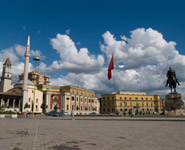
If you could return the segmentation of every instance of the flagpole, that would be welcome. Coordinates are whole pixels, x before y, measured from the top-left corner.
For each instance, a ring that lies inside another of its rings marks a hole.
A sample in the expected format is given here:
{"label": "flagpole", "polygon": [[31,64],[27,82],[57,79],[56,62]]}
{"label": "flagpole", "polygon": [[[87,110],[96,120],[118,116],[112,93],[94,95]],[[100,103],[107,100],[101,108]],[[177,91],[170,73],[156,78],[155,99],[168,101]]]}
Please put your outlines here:
{"label": "flagpole", "polygon": [[[113,73],[114,79],[113,83],[114,87],[114,92],[116,92],[116,78],[115,80],[116,73],[116,69],[114,66]],[[113,56],[114,62],[116,61],[115,60],[114,57],[115,59],[114,55],[114,51],[112,55]],[[114,63],[114,64],[115,67],[115,63]]]}
{"label": "flagpole", "polygon": [[115,62],[114,51],[112,55],[113,56],[114,62],[113,77],[114,75],[113,79],[114,77],[113,84],[115,95],[114,106],[115,104],[114,108],[115,116],[116,114],[116,73]]}

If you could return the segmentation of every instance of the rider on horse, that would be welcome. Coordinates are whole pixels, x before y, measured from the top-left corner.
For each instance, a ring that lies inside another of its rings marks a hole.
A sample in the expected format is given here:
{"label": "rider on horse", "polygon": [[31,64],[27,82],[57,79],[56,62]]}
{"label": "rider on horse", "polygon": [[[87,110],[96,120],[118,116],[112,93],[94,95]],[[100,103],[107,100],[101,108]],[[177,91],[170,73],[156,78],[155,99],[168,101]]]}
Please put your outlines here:
{"label": "rider on horse", "polygon": [[167,87],[169,83],[169,87],[171,88],[171,92],[172,92],[172,88],[174,88],[174,92],[176,92],[176,82],[179,86],[180,84],[177,78],[176,79],[176,74],[174,70],[170,67],[168,71],[166,77],[167,75],[167,80],[166,85]]}

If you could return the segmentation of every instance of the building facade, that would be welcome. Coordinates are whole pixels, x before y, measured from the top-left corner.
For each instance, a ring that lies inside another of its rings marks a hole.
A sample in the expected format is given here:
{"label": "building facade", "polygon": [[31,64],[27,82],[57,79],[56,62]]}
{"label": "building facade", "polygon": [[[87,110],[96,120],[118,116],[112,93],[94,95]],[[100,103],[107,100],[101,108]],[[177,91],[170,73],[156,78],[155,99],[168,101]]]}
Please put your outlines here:
{"label": "building facade", "polygon": [[[36,72],[29,72],[28,75],[28,80],[29,80],[36,84],[37,85],[41,85],[39,84],[45,85],[49,85],[50,81],[49,80],[50,76],[48,76],[48,75]],[[19,81],[23,80],[24,78],[24,74],[20,74],[22,75],[19,75]]]}
{"label": "building facade", "polygon": [[95,112],[99,115],[100,105],[98,100],[95,96],[95,92],[91,90],[86,89],[74,86],[59,86],[43,85],[39,85],[38,88],[39,90],[43,91],[43,103],[45,107],[45,112],[50,112],[48,111],[55,110],[59,111],[68,112],[70,115],[72,111],[75,115],[79,114],[78,115],[90,114],[91,112]]}
{"label": "building facade", "polygon": [[128,92],[118,92],[115,94],[105,94],[101,96],[101,113],[116,114],[131,113],[150,113],[159,112],[160,110],[160,97],[157,95],[146,95],[146,93]]}
{"label": "building facade", "polygon": [[[11,111],[15,111],[20,112],[18,111],[25,112],[33,112],[33,102],[34,86],[32,82],[30,80],[27,85],[28,93],[28,98],[24,105],[23,102],[23,92],[22,87],[23,89],[23,84],[22,82],[15,84],[13,88],[12,88],[6,92],[4,92],[0,93],[0,106],[6,110]],[[42,108],[43,98],[43,92],[37,89],[37,87],[35,87],[35,92],[34,113],[41,113],[43,112]]]}

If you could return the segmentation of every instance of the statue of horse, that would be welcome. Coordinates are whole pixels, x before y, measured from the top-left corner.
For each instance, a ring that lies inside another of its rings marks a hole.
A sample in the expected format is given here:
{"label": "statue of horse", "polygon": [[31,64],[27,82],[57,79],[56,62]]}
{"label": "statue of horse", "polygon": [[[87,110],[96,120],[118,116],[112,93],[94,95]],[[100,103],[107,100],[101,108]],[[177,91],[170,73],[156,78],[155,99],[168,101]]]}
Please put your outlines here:
{"label": "statue of horse", "polygon": [[172,92],[173,94],[172,89],[174,89],[174,93],[176,93],[176,79],[173,77],[171,77],[171,80],[169,77],[169,86],[171,90],[171,94]]}

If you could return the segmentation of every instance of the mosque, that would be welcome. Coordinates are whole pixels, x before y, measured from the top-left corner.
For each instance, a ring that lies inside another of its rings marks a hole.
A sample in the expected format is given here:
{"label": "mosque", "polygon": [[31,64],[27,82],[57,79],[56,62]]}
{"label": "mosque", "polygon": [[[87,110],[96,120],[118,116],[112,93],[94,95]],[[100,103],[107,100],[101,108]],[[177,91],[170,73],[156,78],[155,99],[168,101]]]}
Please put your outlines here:
{"label": "mosque", "polygon": [[100,103],[97,97],[95,97],[95,92],[91,90],[69,85],[65,86],[59,86],[49,85],[50,81],[49,80],[50,76],[36,72],[28,72],[30,52],[30,37],[28,36],[27,44],[25,54],[24,74],[19,75],[19,82],[18,82],[12,86],[11,84],[12,78],[12,66],[11,61],[8,57],[3,65],[3,69],[0,84],[0,106],[6,110],[11,111],[24,112],[45,113],[54,110],[66,112],[70,113],[73,111],[74,114],[89,114],[93,112],[99,113],[100,109]]}

